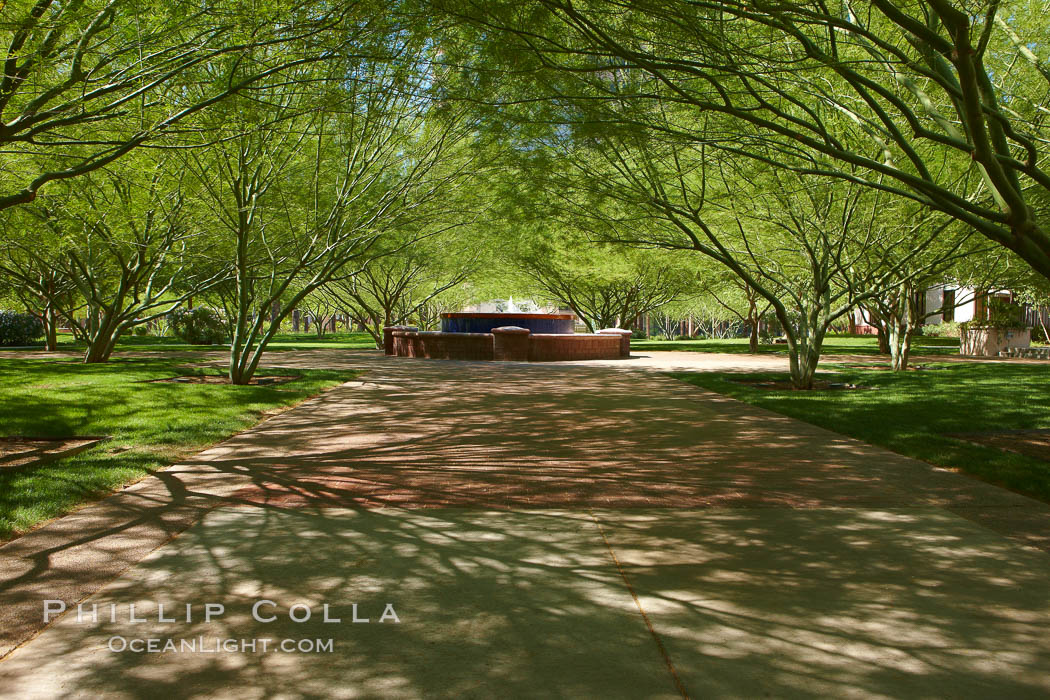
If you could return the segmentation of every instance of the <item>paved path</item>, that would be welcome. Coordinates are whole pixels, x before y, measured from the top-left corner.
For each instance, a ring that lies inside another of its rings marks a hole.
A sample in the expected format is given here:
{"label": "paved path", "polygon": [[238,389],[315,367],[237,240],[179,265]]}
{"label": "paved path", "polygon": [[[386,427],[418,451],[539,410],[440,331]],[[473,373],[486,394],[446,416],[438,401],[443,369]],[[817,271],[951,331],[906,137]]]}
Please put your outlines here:
{"label": "paved path", "polygon": [[[360,353],[273,353],[273,364],[365,368],[366,374],[162,473],[0,548],[0,654],[20,645],[0,663],[0,692],[19,697],[493,697],[650,697],[861,696],[1044,697],[1050,692],[1050,556],[1046,553],[1050,508],[1027,498],[665,378],[658,371],[685,361],[657,356],[621,364],[530,365],[396,360]],[[210,648],[220,639],[257,640],[255,653],[112,652],[112,638],[194,640]],[[332,640],[334,652],[261,652],[262,640]],[[44,598],[66,601],[72,609],[41,630]],[[274,601],[272,623],[253,620],[250,606],[261,599]],[[310,621],[289,621],[289,608],[300,602],[312,608]],[[718,368],[777,359],[722,356]],[[225,614],[203,621],[205,603],[222,603]],[[100,616],[78,620],[74,604],[81,602]],[[378,622],[389,602],[400,620]],[[178,621],[158,623],[158,603]],[[342,623],[323,622],[325,603]],[[148,621],[131,623],[130,604]]]}

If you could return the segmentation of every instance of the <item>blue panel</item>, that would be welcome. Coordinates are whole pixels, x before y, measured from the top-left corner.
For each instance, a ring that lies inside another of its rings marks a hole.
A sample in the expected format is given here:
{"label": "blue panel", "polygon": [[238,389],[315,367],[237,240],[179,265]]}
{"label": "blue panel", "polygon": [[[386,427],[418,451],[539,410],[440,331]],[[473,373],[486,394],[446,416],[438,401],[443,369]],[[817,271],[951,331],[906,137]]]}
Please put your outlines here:
{"label": "blue panel", "polygon": [[504,326],[515,326],[528,329],[533,333],[545,333],[568,334],[574,333],[574,321],[570,319],[547,318],[540,316],[526,314],[521,316],[479,317],[442,318],[442,331],[450,333],[490,333],[492,329]]}

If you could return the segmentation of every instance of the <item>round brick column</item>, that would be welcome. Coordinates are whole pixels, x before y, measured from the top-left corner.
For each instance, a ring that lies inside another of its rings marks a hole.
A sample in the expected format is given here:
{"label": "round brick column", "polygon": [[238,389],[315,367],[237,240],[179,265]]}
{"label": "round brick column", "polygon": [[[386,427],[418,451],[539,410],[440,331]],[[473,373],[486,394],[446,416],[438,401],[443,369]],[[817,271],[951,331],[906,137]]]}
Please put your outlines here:
{"label": "round brick column", "polygon": [[[387,355],[398,355],[394,337],[394,332],[407,332],[418,331],[418,327],[412,326],[392,326],[383,328],[384,352]],[[401,356],[409,356],[404,351]]]}
{"label": "round brick column", "polygon": [[402,328],[398,326],[383,327],[383,337],[384,351],[385,355],[390,356],[394,355],[394,345],[392,332],[396,329]]}
{"label": "round brick column", "polygon": [[630,358],[630,340],[632,331],[626,329],[614,328],[598,330],[598,334],[613,335],[620,335],[620,358]]}
{"label": "round brick column", "polygon": [[499,361],[528,361],[529,357],[530,338],[531,332],[527,329],[514,326],[507,326],[492,329],[493,339],[493,359]]}

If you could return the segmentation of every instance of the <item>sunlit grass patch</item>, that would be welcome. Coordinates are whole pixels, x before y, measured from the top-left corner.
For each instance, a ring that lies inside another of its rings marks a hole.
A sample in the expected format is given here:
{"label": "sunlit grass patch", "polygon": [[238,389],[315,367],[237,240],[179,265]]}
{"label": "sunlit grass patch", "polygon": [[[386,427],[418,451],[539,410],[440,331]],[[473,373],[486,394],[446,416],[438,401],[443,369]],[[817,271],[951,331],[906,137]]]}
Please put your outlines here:
{"label": "sunlit grass patch", "polygon": [[[0,538],[7,538],[110,492],[257,423],[264,416],[297,403],[356,375],[350,371],[294,370],[301,378],[285,384],[253,386],[160,383],[151,380],[215,370],[186,367],[186,360],[148,359],[114,359],[107,363],[88,365],[72,360],[10,360],[0,357],[0,436],[63,437],[78,435],[109,435],[110,439],[79,455],[44,465],[0,469]],[[259,374],[289,374],[289,370],[261,370]]]}
{"label": "sunlit grass patch", "polygon": [[1050,503],[1050,462],[995,448],[978,445],[948,435],[952,434],[1050,428],[1050,367],[1040,365],[952,363],[921,371],[901,373],[827,365],[822,368],[836,371],[835,381],[875,387],[873,391],[822,391],[762,390],[737,381],[742,378],[784,379],[784,374],[674,373],[676,378],[936,465],[959,470]]}

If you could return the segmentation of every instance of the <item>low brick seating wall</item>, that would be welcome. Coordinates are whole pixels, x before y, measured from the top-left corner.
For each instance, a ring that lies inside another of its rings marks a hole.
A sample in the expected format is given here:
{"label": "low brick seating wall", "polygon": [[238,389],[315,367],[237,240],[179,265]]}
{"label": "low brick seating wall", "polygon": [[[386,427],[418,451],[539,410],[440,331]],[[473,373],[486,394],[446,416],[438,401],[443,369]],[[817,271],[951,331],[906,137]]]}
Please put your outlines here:
{"label": "low brick seating wall", "polygon": [[404,357],[413,357],[435,359],[493,360],[493,334],[425,332],[410,330],[395,330],[392,334],[392,355]]}
{"label": "low brick seating wall", "polygon": [[620,357],[620,339],[617,335],[601,334],[531,334],[528,357],[529,361],[549,361],[599,359],[616,359]]}
{"label": "low brick seating wall", "polygon": [[533,334],[527,329],[516,327],[495,328],[492,333],[454,333],[419,331],[415,327],[394,327],[384,328],[384,347],[386,355],[433,359],[521,361],[558,361],[626,358],[630,356],[630,332],[622,329],[606,329],[595,334]]}

